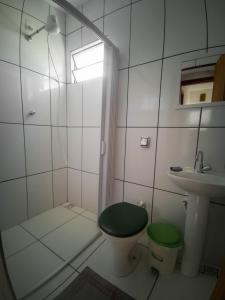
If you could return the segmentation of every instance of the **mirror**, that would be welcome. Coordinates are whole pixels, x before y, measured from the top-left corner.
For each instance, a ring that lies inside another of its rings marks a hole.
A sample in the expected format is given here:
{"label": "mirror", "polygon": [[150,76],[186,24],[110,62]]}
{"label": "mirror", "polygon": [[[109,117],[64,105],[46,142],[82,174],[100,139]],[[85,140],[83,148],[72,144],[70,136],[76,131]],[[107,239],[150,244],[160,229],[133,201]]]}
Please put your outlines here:
{"label": "mirror", "polygon": [[180,95],[180,105],[201,105],[217,103],[225,103],[225,54],[222,55],[210,56],[203,59],[199,59],[188,61],[182,63],[181,72]]}

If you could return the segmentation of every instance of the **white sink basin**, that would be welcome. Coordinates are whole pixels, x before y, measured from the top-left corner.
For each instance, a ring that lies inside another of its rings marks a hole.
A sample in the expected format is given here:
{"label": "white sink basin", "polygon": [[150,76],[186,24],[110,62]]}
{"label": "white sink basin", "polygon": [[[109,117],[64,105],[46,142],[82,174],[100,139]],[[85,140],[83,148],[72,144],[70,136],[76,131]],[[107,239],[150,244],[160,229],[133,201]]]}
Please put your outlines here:
{"label": "white sink basin", "polygon": [[190,168],[184,168],[183,171],[178,172],[170,171],[168,175],[175,184],[188,193],[200,195],[208,197],[225,197],[225,175],[214,174],[210,173],[198,173],[192,169]]}

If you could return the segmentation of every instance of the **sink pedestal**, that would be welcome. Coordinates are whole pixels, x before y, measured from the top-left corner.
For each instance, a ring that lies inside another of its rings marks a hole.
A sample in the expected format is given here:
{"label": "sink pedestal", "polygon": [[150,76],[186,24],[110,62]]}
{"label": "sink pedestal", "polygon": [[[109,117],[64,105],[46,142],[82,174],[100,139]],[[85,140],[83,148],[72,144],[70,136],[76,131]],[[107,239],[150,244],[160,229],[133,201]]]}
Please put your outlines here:
{"label": "sink pedestal", "polygon": [[191,277],[195,276],[198,274],[201,261],[202,253],[203,248],[205,239],[207,223],[208,212],[209,204],[209,197],[201,196],[193,194],[189,194],[186,215],[185,227],[184,240],[184,250],[182,263],[181,270],[184,275]]}

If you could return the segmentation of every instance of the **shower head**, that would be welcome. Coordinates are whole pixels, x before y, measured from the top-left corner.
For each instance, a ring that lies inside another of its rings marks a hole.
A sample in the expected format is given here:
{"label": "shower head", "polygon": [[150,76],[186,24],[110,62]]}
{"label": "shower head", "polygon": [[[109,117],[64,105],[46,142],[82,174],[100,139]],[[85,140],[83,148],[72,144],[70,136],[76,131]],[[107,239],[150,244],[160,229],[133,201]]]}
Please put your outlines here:
{"label": "shower head", "polygon": [[45,25],[44,25],[40,28],[35,31],[31,34],[29,35],[25,34],[25,39],[28,41],[30,41],[34,35],[38,34],[39,33],[44,29],[50,34],[58,34],[60,30],[59,27],[57,19],[55,15],[50,15],[47,17],[47,21]]}

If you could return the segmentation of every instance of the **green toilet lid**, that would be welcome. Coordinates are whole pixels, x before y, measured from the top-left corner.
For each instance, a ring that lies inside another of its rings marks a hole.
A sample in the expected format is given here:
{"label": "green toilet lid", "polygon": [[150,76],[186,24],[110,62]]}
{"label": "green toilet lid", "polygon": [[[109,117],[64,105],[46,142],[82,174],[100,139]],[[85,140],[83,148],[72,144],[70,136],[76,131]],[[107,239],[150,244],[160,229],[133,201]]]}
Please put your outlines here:
{"label": "green toilet lid", "polygon": [[139,232],[144,229],[147,224],[148,220],[148,216],[146,211],[144,208],[125,202],[121,202],[108,207],[101,214],[98,222],[101,229],[108,234],[117,237],[128,237],[133,235]]}
{"label": "green toilet lid", "polygon": [[158,244],[167,247],[172,248],[181,246],[183,243],[183,239],[181,234],[174,225],[168,224],[156,223],[152,223],[154,224],[149,225],[147,229],[147,232],[150,238]]}

